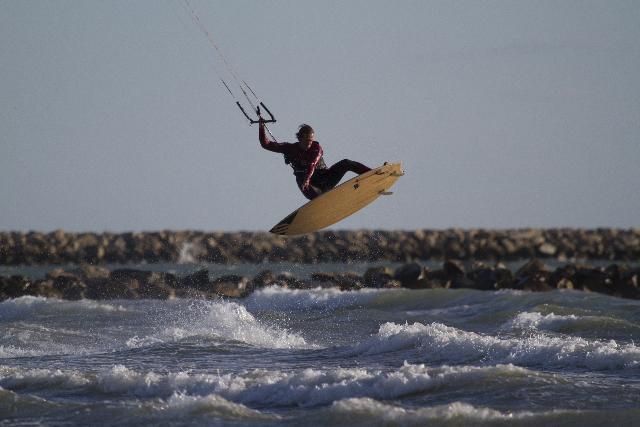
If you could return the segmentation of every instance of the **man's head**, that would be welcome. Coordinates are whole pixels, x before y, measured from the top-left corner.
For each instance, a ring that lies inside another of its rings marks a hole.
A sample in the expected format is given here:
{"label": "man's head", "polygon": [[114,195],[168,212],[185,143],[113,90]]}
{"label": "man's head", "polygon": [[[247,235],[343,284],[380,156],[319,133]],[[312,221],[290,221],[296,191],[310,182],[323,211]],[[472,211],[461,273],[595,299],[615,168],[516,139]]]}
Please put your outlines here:
{"label": "man's head", "polygon": [[298,141],[302,148],[307,149],[310,147],[315,137],[315,134],[313,129],[310,125],[306,124],[301,124],[298,131],[296,134]]}

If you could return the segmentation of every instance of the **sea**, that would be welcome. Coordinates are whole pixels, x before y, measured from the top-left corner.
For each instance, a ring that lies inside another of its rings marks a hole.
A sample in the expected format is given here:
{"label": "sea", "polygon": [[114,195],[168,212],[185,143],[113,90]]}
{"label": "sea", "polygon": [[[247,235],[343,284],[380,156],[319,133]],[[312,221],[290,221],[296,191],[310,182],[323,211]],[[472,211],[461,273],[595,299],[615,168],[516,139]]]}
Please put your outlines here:
{"label": "sea", "polygon": [[[570,290],[537,293],[509,290],[491,292],[462,289],[408,290],[404,289],[344,291],[333,288],[300,290],[268,286],[242,299],[198,300],[152,300],[66,301],[36,297],[23,297],[0,302],[0,426],[145,426],[301,426],[562,426],[640,426],[640,301]],[[371,264],[310,266],[288,264],[262,265],[208,266],[212,275],[231,272],[249,276],[265,268],[303,276],[314,271],[365,271]],[[199,269],[203,265],[153,264],[132,267],[180,274]],[[43,275],[47,267],[3,267],[2,274]]]}

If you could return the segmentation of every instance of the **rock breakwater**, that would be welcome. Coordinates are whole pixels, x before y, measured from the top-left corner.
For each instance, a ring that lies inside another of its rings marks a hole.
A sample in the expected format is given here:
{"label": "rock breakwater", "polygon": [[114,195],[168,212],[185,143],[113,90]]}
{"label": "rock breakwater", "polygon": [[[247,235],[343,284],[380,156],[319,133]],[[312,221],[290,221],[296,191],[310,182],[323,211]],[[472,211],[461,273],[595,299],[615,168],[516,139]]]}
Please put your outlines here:
{"label": "rock breakwater", "polygon": [[364,288],[394,288],[427,289],[442,288],[488,290],[512,289],[526,291],[548,291],[556,289],[572,289],[605,294],[625,298],[640,299],[640,268],[630,268],[623,264],[612,264],[607,267],[598,267],[569,263],[552,270],[539,259],[532,259],[514,272],[500,263],[490,266],[480,262],[467,263],[457,260],[446,260],[439,269],[431,269],[417,262],[406,263],[396,268],[384,267],[371,268],[362,275],[351,272],[344,273],[318,272],[306,277],[296,277],[290,274],[279,274],[266,270],[253,277],[230,275],[211,278],[206,268],[191,274],[180,276],[164,272],[155,272],[133,269],[109,269],[88,265],[68,270],[56,269],[49,272],[44,279],[34,280],[21,275],[0,278],[0,301],[27,295],[74,300],[83,299],[138,299],[142,298],[161,299],[184,298],[211,299],[223,297],[237,298],[246,296],[258,289],[268,286],[276,286],[295,289],[313,289],[319,287],[336,287],[342,290],[358,290]]}
{"label": "rock breakwater", "polygon": [[640,261],[640,229],[563,229],[524,229],[502,230],[464,229],[397,231],[372,230],[368,231],[326,231],[298,237],[283,237],[261,232],[229,232],[169,231],[130,233],[71,233],[60,230],[48,233],[32,232],[0,232],[0,265],[75,264],[89,263],[94,264],[156,262],[206,262],[226,264],[233,263],[290,262],[302,263],[388,261],[398,262],[452,258],[462,260],[497,260],[508,261],[532,258],[565,260],[578,259],[597,259],[623,261]]}

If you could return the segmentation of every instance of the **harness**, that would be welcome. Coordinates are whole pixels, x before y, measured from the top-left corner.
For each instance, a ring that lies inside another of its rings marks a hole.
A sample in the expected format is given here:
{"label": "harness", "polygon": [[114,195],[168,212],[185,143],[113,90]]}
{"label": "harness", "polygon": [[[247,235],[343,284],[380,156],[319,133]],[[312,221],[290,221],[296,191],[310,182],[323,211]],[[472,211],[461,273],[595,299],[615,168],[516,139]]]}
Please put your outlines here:
{"label": "harness", "polygon": [[[307,171],[305,165],[296,165],[296,159],[291,156],[287,154],[283,154],[285,163],[291,166],[293,170],[294,175],[297,177],[301,175],[303,178]],[[316,170],[323,169],[327,169],[326,163],[324,161],[323,157],[321,157],[316,166]],[[299,167],[304,166],[301,168]]]}

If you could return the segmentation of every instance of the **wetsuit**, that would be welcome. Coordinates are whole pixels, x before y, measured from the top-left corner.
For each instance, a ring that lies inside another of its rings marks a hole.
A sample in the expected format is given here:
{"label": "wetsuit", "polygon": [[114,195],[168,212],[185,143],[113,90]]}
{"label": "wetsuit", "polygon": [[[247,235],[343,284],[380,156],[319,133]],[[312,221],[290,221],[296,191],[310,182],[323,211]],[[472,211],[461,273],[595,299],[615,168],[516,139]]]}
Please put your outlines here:
{"label": "wetsuit", "polygon": [[[261,146],[266,150],[284,154],[285,162],[293,168],[297,184],[304,196],[311,200],[326,191],[336,186],[345,174],[350,171],[360,174],[367,172],[371,169],[364,165],[357,162],[345,159],[328,168],[323,159],[323,149],[317,141],[313,141],[309,149],[304,151],[297,143],[281,143],[270,141],[267,136],[263,125],[261,123],[259,131],[259,138]],[[303,188],[308,179],[310,184],[307,188]]]}

